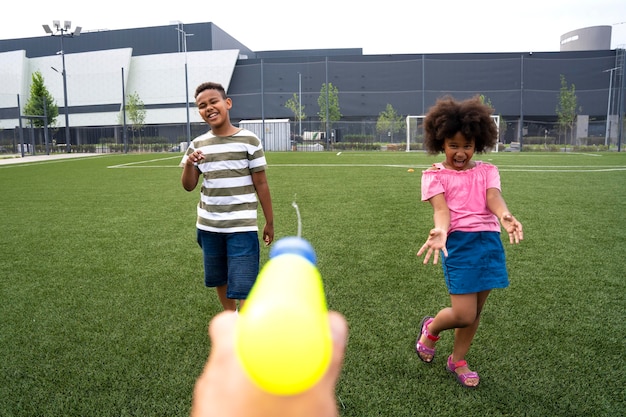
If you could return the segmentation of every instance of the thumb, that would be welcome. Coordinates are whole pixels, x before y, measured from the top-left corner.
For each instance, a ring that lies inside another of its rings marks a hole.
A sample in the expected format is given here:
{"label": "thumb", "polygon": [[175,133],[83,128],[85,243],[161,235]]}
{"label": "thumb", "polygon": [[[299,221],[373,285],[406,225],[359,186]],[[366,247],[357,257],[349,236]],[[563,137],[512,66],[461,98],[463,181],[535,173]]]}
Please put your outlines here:
{"label": "thumb", "polygon": [[348,335],[348,326],[345,317],[341,314],[335,311],[329,311],[328,316],[329,320],[333,345],[333,349],[331,361],[329,368],[321,382],[323,384],[327,384],[331,387],[334,387],[339,377],[344,359]]}

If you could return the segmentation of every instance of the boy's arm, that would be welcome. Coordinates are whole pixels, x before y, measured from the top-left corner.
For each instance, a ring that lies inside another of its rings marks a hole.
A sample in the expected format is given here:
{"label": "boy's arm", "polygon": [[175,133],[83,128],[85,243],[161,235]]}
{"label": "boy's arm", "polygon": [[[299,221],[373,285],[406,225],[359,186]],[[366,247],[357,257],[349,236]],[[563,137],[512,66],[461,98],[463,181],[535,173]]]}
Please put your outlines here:
{"label": "boy's arm", "polygon": [[263,231],[263,240],[266,246],[270,245],[274,239],[274,220],[271,196],[267,180],[265,170],[252,173],[252,179],[259,201],[260,201],[265,219],[265,225]]}
{"label": "boy's arm", "polygon": [[196,150],[186,159],[181,177],[181,181],[183,188],[187,191],[191,191],[195,189],[198,183],[198,180],[200,175],[200,171],[195,164],[197,162],[205,158],[201,151]]}

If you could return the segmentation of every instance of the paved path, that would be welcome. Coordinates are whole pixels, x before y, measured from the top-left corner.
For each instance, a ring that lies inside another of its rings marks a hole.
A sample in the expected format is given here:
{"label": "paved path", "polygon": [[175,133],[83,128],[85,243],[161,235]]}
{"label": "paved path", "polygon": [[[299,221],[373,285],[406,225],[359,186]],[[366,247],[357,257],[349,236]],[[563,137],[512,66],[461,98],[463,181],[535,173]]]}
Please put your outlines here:
{"label": "paved path", "polygon": [[19,154],[11,156],[11,155],[6,156],[0,155],[0,165],[16,164],[20,164],[34,162],[38,162],[62,159],[85,157],[94,156],[99,156],[102,154],[86,153],[56,153],[49,155],[26,155],[22,158]]}

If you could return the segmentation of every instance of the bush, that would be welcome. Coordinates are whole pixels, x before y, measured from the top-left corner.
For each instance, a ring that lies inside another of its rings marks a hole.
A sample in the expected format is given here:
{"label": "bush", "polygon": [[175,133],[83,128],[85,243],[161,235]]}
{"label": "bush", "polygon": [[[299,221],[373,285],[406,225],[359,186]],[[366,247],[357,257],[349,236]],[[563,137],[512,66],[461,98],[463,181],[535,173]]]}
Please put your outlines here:
{"label": "bush", "polygon": [[375,141],[375,137],[371,135],[357,134],[346,134],[343,138],[343,142],[357,142],[372,143]]}
{"label": "bush", "polygon": [[586,137],[584,138],[580,138],[581,143],[583,143],[588,146],[600,146],[605,144],[605,138],[603,137]]}
{"label": "bush", "polygon": [[530,145],[551,144],[555,144],[556,142],[556,137],[548,136],[549,137],[539,136],[527,136],[523,138],[523,141],[524,145]]}
{"label": "bush", "polygon": [[371,151],[380,150],[380,144],[376,143],[349,142],[344,141],[338,142],[333,144],[333,150],[342,150],[363,151]]}
{"label": "bush", "polygon": [[400,144],[390,143],[386,145],[386,150],[389,151],[398,151],[402,150],[403,152],[406,148],[406,145],[404,144]]}

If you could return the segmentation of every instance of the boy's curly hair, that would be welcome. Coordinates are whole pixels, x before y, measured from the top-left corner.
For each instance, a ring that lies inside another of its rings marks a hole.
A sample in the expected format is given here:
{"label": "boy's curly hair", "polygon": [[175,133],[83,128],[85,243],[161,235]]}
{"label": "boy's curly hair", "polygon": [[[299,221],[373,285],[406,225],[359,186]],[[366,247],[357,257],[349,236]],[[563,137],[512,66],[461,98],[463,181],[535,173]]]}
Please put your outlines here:
{"label": "boy's curly hair", "polygon": [[444,152],[444,139],[453,137],[457,132],[461,132],[468,140],[474,139],[476,153],[483,153],[497,144],[497,127],[491,116],[493,109],[482,102],[481,97],[477,95],[471,98],[461,101],[456,100],[450,96],[445,96],[437,100],[436,104],[430,108],[424,120],[424,147],[429,154],[436,154]]}
{"label": "boy's curly hair", "polygon": [[224,99],[226,99],[227,95],[224,88],[221,84],[214,82],[204,82],[197,87],[195,91],[194,98],[198,98],[196,97],[203,91],[211,89],[213,90],[217,90]]}

